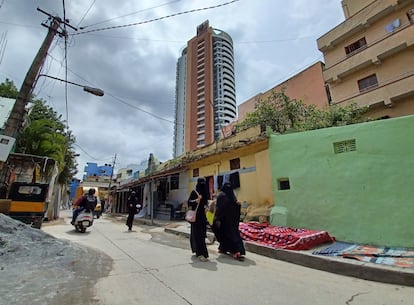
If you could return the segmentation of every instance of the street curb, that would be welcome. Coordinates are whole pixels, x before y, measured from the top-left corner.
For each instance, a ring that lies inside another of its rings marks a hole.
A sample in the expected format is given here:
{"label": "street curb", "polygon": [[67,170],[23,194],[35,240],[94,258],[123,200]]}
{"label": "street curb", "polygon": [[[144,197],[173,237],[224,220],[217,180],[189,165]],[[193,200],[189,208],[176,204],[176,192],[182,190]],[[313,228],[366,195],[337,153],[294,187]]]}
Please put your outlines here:
{"label": "street curb", "polygon": [[[393,267],[367,263],[351,259],[330,257],[326,256],[314,255],[305,251],[299,251],[279,249],[274,248],[248,241],[244,241],[245,247],[247,251],[271,258],[299,265],[310,268],[360,279],[391,284],[407,286],[414,286],[414,270],[407,270],[400,268],[397,269]],[[164,231],[189,238],[190,234],[186,231],[173,228],[164,227]]]}
{"label": "street curb", "polygon": [[[271,258],[314,269],[341,275],[372,281],[390,284],[414,287],[414,270],[412,269],[389,266],[363,262],[346,258],[315,255],[308,251],[301,251],[287,250],[269,247],[264,245],[248,241],[243,241],[247,251]],[[183,229],[179,227],[170,227],[165,223],[160,223],[146,219],[139,219],[140,224],[162,226],[165,232],[183,236],[189,239],[190,235],[188,228]],[[207,234],[213,234],[208,231]]]}
{"label": "street curb", "polygon": [[164,231],[168,233],[172,233],[177,235],[187,237],[185,238],[190,238],[190,233],[178,230],[177,230],[173,228],[164,227]]}
{"label": "street curb", "polygon": [[370,264],[349,259],[346,262],[341,260],[323,256],[319,256],[297,251],[278,249],[273,248],[246,241],[244,241],[246,250],[265,256],[311,268],[352,277],[373,281],[391,284],[409,286],[414,286],[414,272],[399,268],[397,271],[394,267],[380,266],[373,266]]}

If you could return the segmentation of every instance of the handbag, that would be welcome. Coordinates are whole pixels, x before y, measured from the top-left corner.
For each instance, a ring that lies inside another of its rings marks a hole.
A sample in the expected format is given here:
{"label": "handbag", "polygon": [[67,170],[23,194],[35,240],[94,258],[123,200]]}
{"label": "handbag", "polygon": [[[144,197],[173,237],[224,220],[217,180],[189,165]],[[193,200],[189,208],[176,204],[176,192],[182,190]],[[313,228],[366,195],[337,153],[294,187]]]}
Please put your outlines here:
{"label": "handbag", "polygon": [[185,219],[185,220],[191,223],[194,223],[196,220],[196,209],[195,211],[193,210],[189,210],[186,212]]}
{"label": "handbag", "polygon": [[[196,214],[199,206],[200,200],[197,199],[197,206],[195,210],[192,210],[190,209],[186,212],[185,219],[187,221],[190,223],[194,223],[196,220]],[[196,190],[196,192],[198,196],[198,192]]]}

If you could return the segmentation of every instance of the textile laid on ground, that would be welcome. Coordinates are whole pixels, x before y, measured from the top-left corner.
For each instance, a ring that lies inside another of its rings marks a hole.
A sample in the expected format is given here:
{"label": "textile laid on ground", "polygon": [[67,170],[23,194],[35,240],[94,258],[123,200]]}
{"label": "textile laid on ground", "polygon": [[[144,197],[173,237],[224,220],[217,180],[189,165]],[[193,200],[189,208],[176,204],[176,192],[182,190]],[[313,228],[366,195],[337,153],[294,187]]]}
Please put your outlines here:
{"label": "textile laid on ground", "polygon": [[414,249],[393,248],[385,247],[361,246],[360,245],[348,250],[343,252],[342,255],[345,258],[351,258],[366,262],[395,266],[411,268],[414,268]]}
{"label": "textile laid on ground", "polygon": [[250,222],[239,224],[239,230],[242,238],[247,241],[250,241],[265,245],[270,247],[279,248],[290,250],[308,250],[314,248],[314,247],[323,243],[335,241],[335,238],[330,236],[327,231],[319,231],[303,229],[299,229],[279,226],[272,226],[266,223]]}
{"label": "textile laid on ground", "polygon": [[312,252],[316,255],[339,256],[346,258],[356,259],[360,261],[386,265],[410,268],[414,268],[414,249],[394,248],[369,246],[359,245],[342,242],[335,242],[335,243],[323,249]]}
{"label": "textile laid on ground", "polygon": [[330,245],[328,247],[313,251],[312,254],[316,255],[335,256],[342,256],[342,252],[352,249],[356,247],[356,244],[337,241]]}

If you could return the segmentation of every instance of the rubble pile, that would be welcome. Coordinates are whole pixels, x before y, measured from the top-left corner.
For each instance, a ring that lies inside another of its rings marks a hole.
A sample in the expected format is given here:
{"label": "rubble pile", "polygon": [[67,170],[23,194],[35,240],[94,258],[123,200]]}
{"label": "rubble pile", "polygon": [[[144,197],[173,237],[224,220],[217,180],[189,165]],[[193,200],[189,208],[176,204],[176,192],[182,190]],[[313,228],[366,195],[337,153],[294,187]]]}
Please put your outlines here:
{"label": "rubble pile", "polygon": [[91,299],[93,286],[99,278],[108,275],[112,267],[112,260],[105,254],[90,248],[81,246],[66,240],[58,239],[38,229],[32,228],[28,225],[0,213],[0,291],[1,299],[4,304],[85,304],[85,300]]}

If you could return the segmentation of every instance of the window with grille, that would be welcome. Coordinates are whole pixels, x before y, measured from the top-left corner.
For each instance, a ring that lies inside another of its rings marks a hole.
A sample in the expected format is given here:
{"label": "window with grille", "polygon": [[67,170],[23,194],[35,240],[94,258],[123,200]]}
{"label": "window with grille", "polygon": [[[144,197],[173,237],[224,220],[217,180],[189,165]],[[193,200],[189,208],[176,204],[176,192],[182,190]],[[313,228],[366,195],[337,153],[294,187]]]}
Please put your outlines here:
{"label": "window with grille", "polygon": [[376,74],[373,74],[365,78],[358,80],[358,85],[360,93],[370,90],[377,87],[378,86],[378,82]]}
{"label": "window with grille", "polygon": [[345,47],[345,52],[347,56],[350,56],[360,51],[366,47],[367,45],[365,37],[363,37],[357,41]]}
{"label": "window with grille", "polygon": [[349,140],[333,143],[334,147],[334,150],[335,154],[343,153],[347,152],[356,151],[356,140],[354,139],[350,139],[352,140]]}

